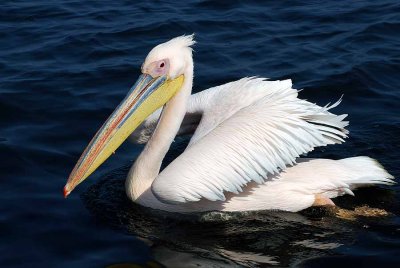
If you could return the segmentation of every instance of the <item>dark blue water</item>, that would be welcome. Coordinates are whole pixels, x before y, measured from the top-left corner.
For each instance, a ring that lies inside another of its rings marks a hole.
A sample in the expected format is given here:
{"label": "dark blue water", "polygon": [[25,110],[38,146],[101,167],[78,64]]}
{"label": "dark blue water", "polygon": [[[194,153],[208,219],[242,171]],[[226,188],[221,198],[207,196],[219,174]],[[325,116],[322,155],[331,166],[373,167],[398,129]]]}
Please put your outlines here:
{"label": "dark blue water", "polygon": [[[128,202],[124,196],[123,181],[128,167],[142,148],[127,143],[89,179],[65,200],[61,193],[68,175],[83,149],[138,76],[141,63],[149,50],[157,44],[179,35],[196,33],[195,62],[195,92],[242,77],[257,75],[274,79],[292,78],[296,88],[302,88],[301,97],[323,105],[344,95],[344,101],[334,112],[349,114],[351,136],[346,143],[314,152],[312,156],[338,158],[359,155],[368,155],[377,159],[396,177],[400,177],[400,3],[395,0],[369,1],[280,1],[233,1],[216,3],[212,1],[181,1],[174,3],[135,1],[0,1],[0,267],[105,267],[113,264],[128,263],[177,266],[199,265],[204,267],[290,265],[313,267],[349,264],[366,266],[387,265],[393,266],[400,261],[400,223],[399,186],[356,191],[356,196],[339,199],[338,204],[349,209],[364,205],[384,209],[392,214],[386,218],[359,218],[352,221],[340,219],[322,211],[311,211],[300,213],[256,213],[245,215],[209,215],[196,219],[172,218],[168,215],[154,216]],[[178,141],[173,150],[180,150]]]}

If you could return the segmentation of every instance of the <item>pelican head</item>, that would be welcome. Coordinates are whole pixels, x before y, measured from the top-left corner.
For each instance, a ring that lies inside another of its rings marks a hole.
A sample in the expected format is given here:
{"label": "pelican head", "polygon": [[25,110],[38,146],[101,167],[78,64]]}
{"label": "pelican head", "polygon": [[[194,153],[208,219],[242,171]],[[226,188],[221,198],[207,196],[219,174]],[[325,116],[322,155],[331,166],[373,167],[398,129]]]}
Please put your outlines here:
{"label": "pelican head", "polygon": [[154,47],[147,56],[141,68],[142,73],[127,95],[97,132],[83,153],[72,171],[64,188],[64,196],[67,197],[76,186],[84,180],[98,168],[127,138],[144,120],[156,110],[165,104],[181,89],[185,79],[185,70],[192,53],[190,46],[194,44],[193,35],[178,37]]}

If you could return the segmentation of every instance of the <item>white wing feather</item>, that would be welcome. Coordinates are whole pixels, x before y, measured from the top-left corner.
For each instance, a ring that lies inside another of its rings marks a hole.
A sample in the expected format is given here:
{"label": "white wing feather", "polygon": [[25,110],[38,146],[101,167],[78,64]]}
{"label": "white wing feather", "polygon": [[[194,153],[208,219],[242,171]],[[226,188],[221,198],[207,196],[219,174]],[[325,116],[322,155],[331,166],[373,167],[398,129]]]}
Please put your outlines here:
{"label": "white wing feather", "polygon": [[194,134],[191,139],[189,146],[193,145],[195,143],[208,133],[212,131],[220,124],[243,108],[248,106],[259,100],[269,94],[269,91],[273,91],[280,88],[286,87],[290,88],[292,84],[291,80],[277,81],[264,81],[266,79],[251,77],[249,78],[244,78],[239,80],[215,87],[206,90],[193,95],[194,98],[190,99],[188,107],[188,113],[197,113],[202,115],[201,120]]}
{"label": "white wing feather", "polygon": [[291,81],[265,81],[261,79],[246,78],[213,89],[215,93],[209,93],[208,102],[212,108],[204,109],[203,116],[188,149],[161,172],[152,185],[152,191],[159,200],[166,203],[179,203],[191,201],[197,201],[203,198],[214,201],[219,200],[225,200],[225,192],[239,193],[245,185],[252,181],[262,185],[269,174],[276,174],[290,165],[294,164],[297,157],[312,150],[316,147],[342,142],[348,132],[344,128],[348,123],[343,120],[346,115],[337,116],[327,111],[339,104],[340,100],[330,107],[321,107],[297,98],[297,90],[291,88]]}

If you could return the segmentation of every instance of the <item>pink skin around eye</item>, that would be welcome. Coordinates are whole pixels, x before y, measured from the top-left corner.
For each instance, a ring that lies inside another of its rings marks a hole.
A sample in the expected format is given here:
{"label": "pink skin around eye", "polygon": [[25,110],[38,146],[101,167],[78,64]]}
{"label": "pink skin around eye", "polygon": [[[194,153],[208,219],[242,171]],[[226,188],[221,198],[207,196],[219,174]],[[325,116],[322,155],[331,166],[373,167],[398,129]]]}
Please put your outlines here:
{"label": "pink skin around eye", "polygon": [[144,73],[148,73],[149,74],[153,77],[158,77],[167,74],[169,70],[169,61],[168,59],[164,59],[162,60],[153,62],[146,67],[144,71]]}

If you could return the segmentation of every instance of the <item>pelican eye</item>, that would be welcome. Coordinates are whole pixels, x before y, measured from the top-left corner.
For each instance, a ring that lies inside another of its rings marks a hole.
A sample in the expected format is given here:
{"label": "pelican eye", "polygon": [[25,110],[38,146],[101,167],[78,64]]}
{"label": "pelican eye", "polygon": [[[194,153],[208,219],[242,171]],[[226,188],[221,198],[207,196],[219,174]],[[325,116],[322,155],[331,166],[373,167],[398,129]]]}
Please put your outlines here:
{"label": "pelican eye", "polygon": [[162,61],[159,66],[161,68],[163,68],[165,65],[164,61],[163,63]]}

